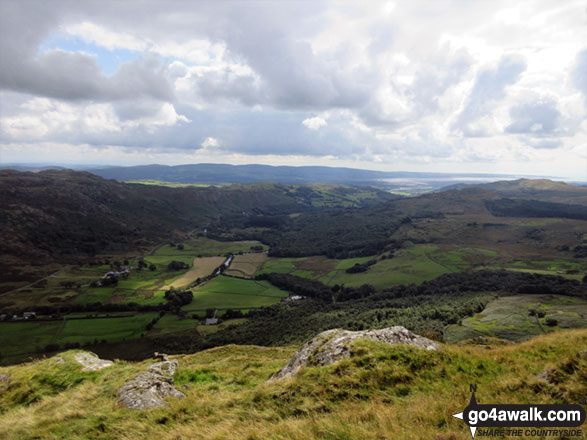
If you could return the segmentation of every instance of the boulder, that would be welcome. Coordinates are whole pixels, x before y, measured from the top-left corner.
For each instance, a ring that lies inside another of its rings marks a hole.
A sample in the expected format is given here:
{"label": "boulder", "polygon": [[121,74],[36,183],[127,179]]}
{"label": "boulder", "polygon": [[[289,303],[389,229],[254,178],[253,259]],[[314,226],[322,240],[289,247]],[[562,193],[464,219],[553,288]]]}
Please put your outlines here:
{"label": "boulder", "polygon": [[407,344],[424,350],[436,350],[440,348],[439,344],[431,340],[415,334],[400,326],[396,326],[383,329],[360,331],[351,331],[340,329],[333,329],[322,332],[302,346],[287,365],[271,377],[268,381],[273,381],[293,376],[304,366],[321,366],[328,365],[350,356],[350,350],[351,342],[358,339],[367,339],[391,345],[398,344]]}
{"label": "boulder", "polygon": [[4,373],[0,374],[0,391],[1,391],[7,388],[10,384],[10,375],[7,373]]}
{"label": "boulder", "polygon": [[162,361],[167,361],[169,360],[168,355],[164,353],[154,352],[153,359],[158,359]]}
{"label": "boulder", "polygon": [[100,359],[96,354],[89,352],[83,352],[75,354],[74,359],[84,367],[81,371],[97,371],[110,366],[114,364],[112,361]]}
{"label": "boulder", "polygon": [[151,364],[145,372],[137,374],[135,378],[125,383],[118,391],[118,397],[117,402],[122,406],[132,409],[144,409],[169,406],[162,398],[168,396],[182,398],[186,396],[174,387],[174,383],[171,377],[175,372],[179,363],[175,360],[170,360]]}
{"label": "boulder", "polygon": [[170,360],[172,361],[166,360],[168,361],[159,362],[152,364],[148,366],[148,371],[164,376],[168,376],[170,377],[174,375],[177,369],[178,365],[178,360]]}

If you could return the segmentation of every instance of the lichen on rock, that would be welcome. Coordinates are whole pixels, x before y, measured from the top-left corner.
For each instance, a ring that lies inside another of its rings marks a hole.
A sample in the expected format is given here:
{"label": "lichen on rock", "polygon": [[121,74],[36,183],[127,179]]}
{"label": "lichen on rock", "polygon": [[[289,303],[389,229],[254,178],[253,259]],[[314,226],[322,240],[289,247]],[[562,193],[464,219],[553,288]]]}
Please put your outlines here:
{"label": "lichen on rock", "polygon": [[366,339],[384,343],[391,345],[396,344],[407,344],[421,349],[436,350],[440,348],[439,344],[431,340],[413,333],[401,326],[396,326],[383,329],[360,331],[351,331],[340,329],[333,329],[322,332],[302,346],[286,366],[272,376],[268,381],[273,381],[293,376],[304,366],[321,366],[328,365],[350,356],[350,346],[352,341],[359,339]]}
{"label": "lichen on rock", "polygon": [[1,391],[7,388],[10,384],[10,375],[7,373],[1,373],[0,376],[0,391]]}
{"label": "lichen on rock", "polygon": [[81,371],[97,371],[110,366],[114,364],[112,361],[100,359],[96,354],[89,352],[83,352],[75,354],[74,359],[84,367]]}
{"label": "lichen on rock", "polygon": [[122,406],[132,409],[144,409],[169,406],[162,397],[169,396],[181,398],[186,396],[174,387],[174,383],[171,377],[175,372],[179,363],[175,360],[168,360],[150,365],[145,372],[137,374],[135,378],[125,383],[118,391],[118,397],[117,402]]}

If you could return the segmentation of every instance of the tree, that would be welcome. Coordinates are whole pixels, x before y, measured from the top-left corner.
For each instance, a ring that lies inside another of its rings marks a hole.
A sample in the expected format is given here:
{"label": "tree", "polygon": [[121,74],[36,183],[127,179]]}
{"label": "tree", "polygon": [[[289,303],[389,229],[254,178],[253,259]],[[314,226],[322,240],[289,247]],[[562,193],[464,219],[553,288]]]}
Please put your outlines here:
{"label": "tree", "polygon": [[173,260],[173,261],[170,262],[167,267],[168,270],[178,271],[179,270],[188,269],[189,267],[185,262]]}
{"label": "tree", "polygon": [[150,264],[149,269],[150,271],[154,271],[156,270],[156,266],[154,264]]}

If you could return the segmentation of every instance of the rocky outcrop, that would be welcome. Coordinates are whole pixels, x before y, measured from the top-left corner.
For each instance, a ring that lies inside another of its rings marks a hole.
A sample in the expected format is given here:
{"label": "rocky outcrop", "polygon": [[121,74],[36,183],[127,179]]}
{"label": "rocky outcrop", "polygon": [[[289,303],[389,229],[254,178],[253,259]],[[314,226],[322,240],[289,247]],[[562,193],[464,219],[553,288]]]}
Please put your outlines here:
{"label": "rocky outcrop", "polygon": [[304,366],[319,366],[328,365],[350,356],[350,350],[351,342],[358,339],[366,339],[389,344],[407,344],[421,349],[436,350],[440,348],[439,344],[431,340],[415,334],[400,326],[395,326],[390,328],[362,331],[350,331],[339,329],[324,331],[303,345],[286,366],[272,376],[268,381],[274,381],[295,375]]}
{"label": "rocky outcrop", "polygon": [[83,352],[75,354],[74,359],[84,367],[81,371],[97,371],[110,366],[114,364],[112,361],[100,359],[96,354],[89,352]]}
{"label": "rocky outcrop", "polygon": [[146,372],[140,373],[118,390],[118,397],[117,402],[122,406],[132,409],[144,409],[168,406],[167,402],[162,398],[168,396],[182,398],[186,396],[174,387],[174,383],[172,377],[178,366],[177,360],[168,360],[155,363],[148,367]]}
{"label": "rocky outcrop", "polygon": [[4,373],[0,374],[0,391],[2,391],[7,388],[10,384],[10,375],[7,373]]}

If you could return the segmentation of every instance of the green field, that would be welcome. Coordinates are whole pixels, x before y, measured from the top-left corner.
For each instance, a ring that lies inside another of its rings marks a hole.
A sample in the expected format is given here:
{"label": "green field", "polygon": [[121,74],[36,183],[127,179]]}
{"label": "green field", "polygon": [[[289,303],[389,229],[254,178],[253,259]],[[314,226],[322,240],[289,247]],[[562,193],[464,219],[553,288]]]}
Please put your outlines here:
{"label": "green field", "polygon": [[212,334],[225,329],[228,327],[241,324],[248,320],[245,318],[239,318],[235,319],[231,319],[223,321],[217,325],[197,325],[197,329],[200,335],[204,336]]}
{"label": "green field", "polygon": [[[560,329],[581,328],[587,327],[587,301],[578,298],[556,295],[516,295],[512,296],[501,297],[489,303],[482,312],[463,320],[461,325],[451,325],[445,331],[444,337],[445,341],[451,343],[479,336],[485,336],[518,341],[525,340],[540,334]],[[556,320],[556,325],[547,325],[547,319]],[[530,315],[531,310],[541,313]]]}
{"label": "green field", "polygon": [[253,246],[262,246],[263,250],[268,250],[268,246],[262,244],[256,241],[226,241],[228,242],[214,240],[203,237],[200,237],[193,239],[184,244],[192,252],[197,256],[208,256],[225,255],[230,253],[237,254],[243,252],[249,252]]}
{"label": "green field", "polygon": [[214,186],[219,187],[229,185],[225,184],[195,183],[185,183],[171,182],[149,179],[143,179],[141,180],[125,180],[124,183],[130,183],[146,185],[150,185],[163,186],[173,188],[178,188],[195,187],[202,188]]}
{"label": "green field", "polygon": [[148,332],[148,336],[157,336],[195,330],[199,324],[199,320],[188,318],[182,319],[176,315],[170,314],[166,314],[160,318],[154,326],[152,330]]}
{"label": "green field", "polygon": [[193,291],[194,295],[193,301],[188,305],[185,306],[181,309],[188,312],[205,310],[211,308],[221,309],[236,308],[253,308],[265,306],[275,303],[288,296],[288,293],[273,286],[266,281],[257,281],[223,276],[219,276],[206,283],[199,286]]}
{"label": "green field", "polygon": [[[499,255],[493,250],[470,248],[443,249],[433,245],[418,245],[410,248],[396,251],[394,258],[367,257],[338,260],[328,259],[324,257],[278,258],[270,257],[266,262],[259,273],[285,273],[318,280],[328,285],[343,284],[350,287],[359,286],[363,284],[370,284],[379,289],[405,284],[418,283],[435,278],[445,273],[464,270],[486,261],[492,261]],[[374,258],[378,259],[377,263],[369,268],[366,272],[350,274],[345,271],[357,263],[364,263]]]}
{"label": "green field", "polygon": [[128,317],[116,318],[82,319],[56,321],[6,322],[0,322],[0,353],[2,362],[21,360],[27,356],[40,352],[49,344],[56,344],[61,346],[68,343],[77,343],[82,344],[91,343],[97,340],[104,340],[111,342],[140,337],[146,330],[147,324],[158,314],[154,313],[144,313]]}
{"label": "green field", "polygon": [[[514,271],[560,276],[571,279],[581,280],[587,271],[587,264],[581,260],[573,261],[558,259],[553,259],[551,260],[518,260],[510,262],[506,262],[498,267],[502,269]],[[578,273],[568,273],[568,271],[575,271]],[[488,267],[488,269],[496,269],[496,267]]]}

